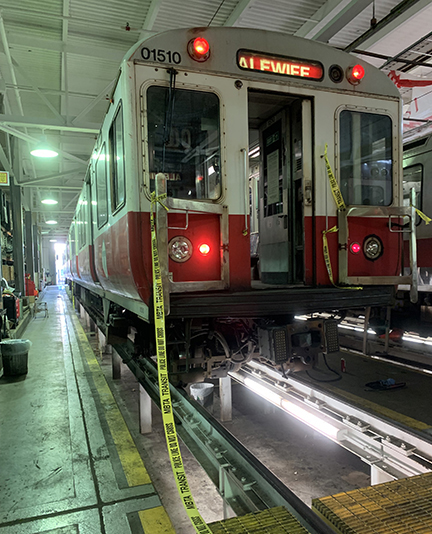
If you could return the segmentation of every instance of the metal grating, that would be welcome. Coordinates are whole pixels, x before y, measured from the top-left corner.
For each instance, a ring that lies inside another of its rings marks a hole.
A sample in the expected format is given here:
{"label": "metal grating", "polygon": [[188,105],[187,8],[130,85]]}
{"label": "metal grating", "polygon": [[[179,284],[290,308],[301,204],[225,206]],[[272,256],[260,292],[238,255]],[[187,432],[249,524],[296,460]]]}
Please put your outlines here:
{"label": "metal grating", "polygon": [[417,534],[430,534],[432,530],[432,472],[417,476],[385,483],[344,493],[313,500],[312,506],[313,510],[323,517],[338,534],[380,534],[384,533]]}
{"label": "metal grating", "polygon": [[283,506],[274,508],[249,514],[243,516],[215,522],[208,525],[213,534],[294,534],[307,534],[308,532]]}

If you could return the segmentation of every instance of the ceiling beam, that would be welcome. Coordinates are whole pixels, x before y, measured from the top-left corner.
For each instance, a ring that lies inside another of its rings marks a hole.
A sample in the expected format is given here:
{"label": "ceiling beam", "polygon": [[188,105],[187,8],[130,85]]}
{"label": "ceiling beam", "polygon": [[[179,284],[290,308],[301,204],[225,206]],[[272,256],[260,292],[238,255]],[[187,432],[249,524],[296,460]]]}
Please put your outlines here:
{"label": "ceiling beam", "polygon": [[240,0],[235,7],[228,18],[223,25],[227,27],[234,26],[240,19],[245,10],[252,6],[256,0]]}
{"label": "ceiling beam", "polygon": [[63,123],[59,124],[57,121],[44,118],[9,115],[0,114],[0,123],[9,126],[19,127],[38,128],[45,130],[51,130],[72,132],[81,133],[86,133],[90,135],[94,135],[99,133],[100,129],[99,125],[93,123],[88,125],[79,126],[67,125]]}
{"label": "ceiling beam", "polygon": [[65,119],[61,116],[59,112],[51,103],[39,89],[36,85],[32,83],[25,71],[19,65],[15,59],[12,59],[13,64],[18,73],[30,84],[34,91],[45,104],[52,112],[56,117],[65,122]]}
{"label": "ceiling beam", "polygon": [[[34,144],[39,144],[40,140],[32,137],[29,135],[14,129],[4,124],[0,124],[0,130],[4,131],[12,135],[29,143]],[[89,160],[83,160],[69,153],[57,148],[58,153],[62,155],[66,158],[77,162],[87,166]]]}
{"label": "ceiling beam", "polygon": [[9,35],[9,42],[15,49],[20,48],[26,50],[39,49],[83,56],[112,61],[114,70],[117,70],[120,63],[130,47],[130,43],[125,45],[123,50],[116,48],[105,47],[96,45],[92,46],[73,44],[66,44],[61,41],[38,38],[29,38],[28,34],[16,32]]}
{"label": "ceiling beam", "polygon": [[53,179],[57,179],[62,177],[82,173],[82,168],[77,168],[67,171],[55,173],[47,176],[37,178],[32,180],[28,180],[24,182],[19,183],[20,186],[31,186],[36,183],[38,183],[42,181],[48,181]]}
{"label": "ceiling beam", "polygon": [[422,9],[430,7],[430,0],[403,0],[383,19],[377,23],[375,27],[371,28],[362,35],[347,46],[343,51],[350,52],[359,47],[363,49],[367,49],[371,47],[409,19],[419,13]]}
{"label": "ceiling beam", "polygon": [[151,3],[147,13],[146,17],[142,26],[139,38],[140,40],[146,37],[146,32],[151,31],[153,27],[162,3],[162,0],[151,0]]}
{"label": "ceiling beam", "polygon": [[322,42],[327,42],[344,27],[372,3],[373,0],[328,0],[313,16],[314,21],[308,21],[293,35]]}
{"label": "ceiling beam", "polygon": [[[102,98],[106,97],[108,93],[109,93],[115,82],[115,80],[112,80],[79,114],[72,120],[72,124],[79,121],[93,109]],[[99,133],[99,131],[95,133]]]}

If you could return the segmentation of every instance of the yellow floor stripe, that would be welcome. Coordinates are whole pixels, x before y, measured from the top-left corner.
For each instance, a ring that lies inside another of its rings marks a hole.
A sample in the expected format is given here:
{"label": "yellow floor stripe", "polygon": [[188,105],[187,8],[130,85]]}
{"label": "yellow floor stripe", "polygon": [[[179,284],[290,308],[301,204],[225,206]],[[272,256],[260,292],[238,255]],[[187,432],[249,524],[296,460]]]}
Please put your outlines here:
{"label": "yellow floor stripe", "polygon": [[175,534],[175,530],[165,510],[162,506],[142,511],[139,512],[139,515],[143,529],[145,534]]}
{"label": "yellow floor stripe", "polygon": [[399,422],[406,426],[416,430],[423,431],[432,428],[430,425],[399,413],[391,409],[387,408],[368,400],[362,398],[333,386],[328,385],[327,387],[337,396],[342,396],[358,405],[368,410],[371,410],[378,414],[380,414],[394,421]]}
{"label": "yellow floor stripe", "polygon": [[143,462],[121,413],[104,376],[101,368],[90,346],[86,335],[78,319],[75,315],[71,315],[75,326],[78,338],[88,363],[97,390],[99,394],[111,434],[117,450],[121,464],[129,486],[135,486],[152,483],[146,470]]}

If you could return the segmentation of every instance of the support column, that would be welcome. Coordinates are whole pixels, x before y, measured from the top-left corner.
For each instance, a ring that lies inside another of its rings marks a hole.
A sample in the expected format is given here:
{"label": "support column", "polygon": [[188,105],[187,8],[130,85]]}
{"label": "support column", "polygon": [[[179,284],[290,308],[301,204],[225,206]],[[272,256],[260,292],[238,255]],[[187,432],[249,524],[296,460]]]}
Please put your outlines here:
{"label": "support column", "polygon": [[[13,231],[13,248],[14,270],[15,288],[17,293],[25,294],[24,275],[23,230],[21,192],[21,188],[15,184],[15,179],[10,176],[10,187],[12,211]],[[16,143],[14,152],[15,160],[20,157],[19,143]],[[16,163],[15,168],[19,168],[22,163],[18,160]]]}
{"label": "support column", "polygon": [[395,478],[391,476],[388,473],[377,467],[373,465],[371,465],[371,485],[374,485],[392,481]]}
{"label": "support column", "polygon": [[122,359],[114,349],[112,351],[112,378],[115,379],[120,379],[121,377],[121,365]]}
{"label": "support column", "polygon": [[35,275],[34,277],[35,269],[34,255],[33,236],[32,211],[25,211],[25,264],[26,268],[25,272],[30,275],[31,280],[35,283]]}
{"label": "support column", "polygon": [[219,378],[220,409],[220,420],[223,422],[227,422],[232,421],[232,389],[231,376]]}
{"label": "support column", "polygon": [[140,434],[147,434],[152,432],[152,402],[151,398],[141,384],[139,384],[139,414]]}

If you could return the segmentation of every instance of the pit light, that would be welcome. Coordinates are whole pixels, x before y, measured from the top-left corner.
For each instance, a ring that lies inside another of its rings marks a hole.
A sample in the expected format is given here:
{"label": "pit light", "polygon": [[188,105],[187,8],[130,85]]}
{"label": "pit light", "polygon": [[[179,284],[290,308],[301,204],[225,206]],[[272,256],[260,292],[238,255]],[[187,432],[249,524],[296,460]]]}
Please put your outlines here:
{"label": "pit light", "polygon": [[208,42],[205,38],[201,37],[197,37],[188,43],[188,52],[191,58],[196,61],[200,62],[204,62],[209,58],[210,54],[210,47]]}
{"label": "pit light", "polygon": [[204,256],[206,256],[208,255],[210,251],[210,247],[209,245],[204,243],[205,244],[201,244],[198,249],[200,253]]}
{"label": "pit light", "polygon": [[364,68],[359,64],[356,65],[352,67],[350,67],[347,71],[347,78],[349,82],[353,85],[356,85],[360,83],[363,78],[365,74]]}
{"label": "pit light", "polygon": [[383,246],[382,242],[379,237],[375,236],[376,235],[372,235],[365,238],[363,245],[363,252],[367,259],[373,261],[377,259],[382,255],[383,251]]}
{"label": "pit light", "polygon": [[182,263],[188,260],[192,256],[193,248],[192,244],[189,239],[183,236],[176,236],[169,241],[168,248],[169,257],[174,261],[178,263]]}
{"label": "pit light", "polygon": [[358,254],[361,250],[361,245],[359,243],[355,242],[354,242],[350,244],[350,249],[353,254]]}

